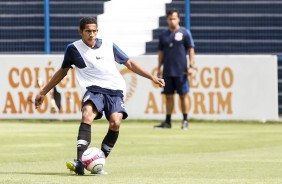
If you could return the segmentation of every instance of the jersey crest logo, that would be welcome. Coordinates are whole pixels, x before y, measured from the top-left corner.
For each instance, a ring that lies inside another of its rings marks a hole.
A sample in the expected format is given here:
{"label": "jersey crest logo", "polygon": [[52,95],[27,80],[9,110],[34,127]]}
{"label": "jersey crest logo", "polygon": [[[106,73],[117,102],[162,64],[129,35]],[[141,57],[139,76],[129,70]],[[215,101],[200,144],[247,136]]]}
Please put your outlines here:
{"label": "jersey crest logo", "polygon": [[183,33],[179,32],[178,31],[175,35],[175,40],[177,41],[181,41],[183,38]]}

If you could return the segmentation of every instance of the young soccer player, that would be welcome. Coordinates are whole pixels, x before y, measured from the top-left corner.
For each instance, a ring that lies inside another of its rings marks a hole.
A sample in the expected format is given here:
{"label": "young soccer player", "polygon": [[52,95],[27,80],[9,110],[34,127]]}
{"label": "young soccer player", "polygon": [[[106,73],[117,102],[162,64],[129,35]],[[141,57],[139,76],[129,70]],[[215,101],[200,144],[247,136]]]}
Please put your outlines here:
{"label": "young soccer player", "polygon": [[[116,44],[101,38],[97,38],[98,26],[96,19],[91,17],[85,17],[80,20],[80,27],[79,32],[81,36],[81,39],[70,44],[66,48],[63,62],[60,69],[56,72],[52,78],[41,91],[37,95],[35,99],[35,107],[38,108],[43,102],[45,95],[52,89],[66,76],[69,69],[74,65],[76,69],[76,77],[80,86],[86,90],[86,91],[82,100],[82,118],[78,132],[77,143],[77,160],[67,162],[67,168],[79,175],[84,175],[84,165],[81,161],[82,154],[89,146],[91,139],[91,125],[93,121],[102,117],[103,110],[109,123],[109,129],[101,145],[101,149],[105,154],[106,158],[110,154],[119,136],[119,130],[122,119],[126,119],[128,115],[125,109],[123,98],[125,94],[125,81],[115,66],[115,62],[122,64],[132,71],[142,76],[151,80],[161,87],[165,86],[164,80],[154,76],[130,59]],[[104,171],[92,174],[106,174],[106,172]]]}

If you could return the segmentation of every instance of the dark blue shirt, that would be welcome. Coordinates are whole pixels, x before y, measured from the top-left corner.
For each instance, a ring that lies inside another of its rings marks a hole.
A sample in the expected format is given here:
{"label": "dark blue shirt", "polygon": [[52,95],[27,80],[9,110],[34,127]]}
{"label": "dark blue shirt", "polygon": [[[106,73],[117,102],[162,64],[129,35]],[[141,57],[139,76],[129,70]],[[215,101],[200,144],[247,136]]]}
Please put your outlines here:
{"label": "dark blue shirt", "polygon": [[193,48],[195,47],[193,39],[190,31],[185,29],[181,27],[180,29],[175,32],[172,32],[168,29],[162,32],[160,36],[159,37],[159,42],[158,49],[162,51],[163,51],[163,75],[164,77],[173,76],[181,76],[186,74],[187,64],[187,52],[189,48]]}

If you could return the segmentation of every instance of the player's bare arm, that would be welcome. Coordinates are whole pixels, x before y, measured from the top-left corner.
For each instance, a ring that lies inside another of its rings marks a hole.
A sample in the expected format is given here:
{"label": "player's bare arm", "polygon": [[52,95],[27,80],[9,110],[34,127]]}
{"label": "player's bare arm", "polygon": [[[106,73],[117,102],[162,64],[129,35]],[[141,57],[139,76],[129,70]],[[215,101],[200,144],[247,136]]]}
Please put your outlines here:
{"label": "player's bare arm", "polygon": [[190,48],[188,49],[189,57],[189,67],[187,69],[187,73],[188,75],[192,75],[195,71],[194,64],[195,66],[195,62],[194,55],[195,57],[195,52],[194,48]]}
{"label": "player's bare arm", "polygon": [[162,72],[161,68],[163,63],[162,64],[163,60],[163,51],[159,50],[158,53],[158,62],[157,75],[158,77],[162,77]]}
{"label": "player's bare arm", "polygon": [[195,63],[195,58],[194,60],[195,52],[194,48],[190,48],[188,49],[189,57],[190,67],[193,67]]}
{"label": "player's bare arm", "polygon": [[163,79],[156,77],[151,74],[140,66],[135,62],[129,59],[124,65],[130,70],[136,73],[141,76],[142,76],[151,80],[155,83],[159,85],[160,87],[164,87],[165,85],[165,83]]}
{"label": "player's bare arm", "polygon": [[44,87],[44,88],[40,90],[40,92],[36,95],[35,102],[35,108],[36,108],[40,107],[44,100],[44,96],[52,89],[66,76],[69,69],[70,68],[62,68],[58,70],[51,79]]}

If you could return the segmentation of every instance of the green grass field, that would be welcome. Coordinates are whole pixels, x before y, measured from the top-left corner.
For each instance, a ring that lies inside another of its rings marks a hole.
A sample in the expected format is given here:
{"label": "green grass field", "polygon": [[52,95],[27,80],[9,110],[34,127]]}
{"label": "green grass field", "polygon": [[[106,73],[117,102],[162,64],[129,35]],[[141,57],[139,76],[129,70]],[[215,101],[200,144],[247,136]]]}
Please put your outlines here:
{"label": "green grass field", "polygon": [[[103,183],[124,184],[278,184],[282,184],[282,124],[246,122],[205,122],[195,121],[191,123],[189,130],[185,131],[180,130],[180,123],[175,121],[171,130],[157,130],[152,128],[156,121],[147,122],[143,121],[124,121],[120,131],[120,136],[114,149],[107,160],[105,170],[110,174],[106,176],[93,176],[87,172],[85,176],[75,176],[66,169],[65,162],[76,157],[76,140],[79,123],[55,121],[51,122],[45,121],[40,122],[32,121],[1,121],[0,122],[0,184],[7,184],[81,184],[94,183],[99,184]],[[107,122],[99,121],[92,125],[92,139],[91,146],[99,147],[102,140],[107,130]]]}

